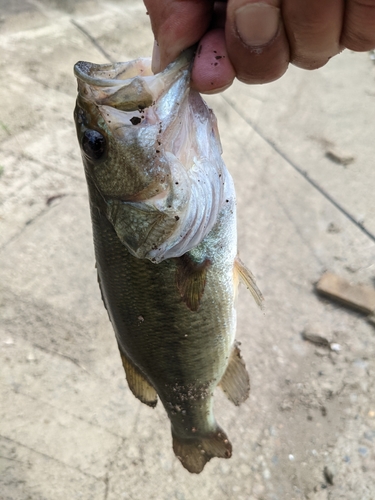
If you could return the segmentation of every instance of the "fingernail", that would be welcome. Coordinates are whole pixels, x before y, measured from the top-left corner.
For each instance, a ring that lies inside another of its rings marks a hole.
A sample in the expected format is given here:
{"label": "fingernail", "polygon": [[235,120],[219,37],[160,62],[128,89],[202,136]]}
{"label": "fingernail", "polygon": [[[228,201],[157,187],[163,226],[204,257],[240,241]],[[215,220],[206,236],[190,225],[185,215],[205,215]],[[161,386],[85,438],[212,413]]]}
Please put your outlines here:
{"label": "fingernail", "polygon": [[238,9],[235,13],[235,21],[238,33],[243,43],[251,47],[255,47],[265,45],[271,41],[276,35],[279,28],[280,18],[280,9],[265,3],[259,2],[248,4]]}
{"label": "fingernail", "polygon": [[160,67],[161,63],[160,56],[160,49],[158,44],[156,40],[155,39],[154,44],[152,56],[151,68],[154,74],[160,72]]}
{"label": "fingernail", "polygon": [[212,95],[223,92],[229,88],[233,83],[233,81],[230,82],[230,83],[219,88],[217,88],[213,90],[205,90],[201,91],[201,93],[209,95]]}

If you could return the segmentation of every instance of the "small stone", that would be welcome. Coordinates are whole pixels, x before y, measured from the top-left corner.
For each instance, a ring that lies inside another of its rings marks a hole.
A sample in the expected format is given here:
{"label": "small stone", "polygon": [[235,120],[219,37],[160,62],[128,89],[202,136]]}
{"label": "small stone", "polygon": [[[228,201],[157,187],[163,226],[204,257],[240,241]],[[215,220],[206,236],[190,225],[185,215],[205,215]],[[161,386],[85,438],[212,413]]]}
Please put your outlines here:
{"label": "small stone", "polygon": [[258,497],[264,494],[265,490],[265,489],[264,485],[260,484],[256,484],[253,486],[252,493],[252,494]]}
{"label": "small stone", "polygon": [[367,456],[368,452],[368,448],[364,446],[358,448],[358,451],[361,456]]}
{"label": "small stone", "polygon": [[325,480],[328,484],[333,485],[333,476],[334,476],[332,471],[327,467],[329,466],[325,466],[323,471],[323,475]]}
{"label": "small stone", "polygon": [[367,321],[374,326],[375,326],[375,312],[373,312],[373,313],[367,316]]}
{"label": "small stone", "polygon": [[332,147],[327,150],[325,155],[327,158],[335,163],[340,164],[344,166],[346,166],[350,164],[355,160],[354,156],[347,152],[341,150],[337,148]]}
{"label": "small stone", "polygon": [[271,476],[271,474],[269,470],[270,469],[265,468],[263,472],[263,476],[265,480],[269,480]]}
{"label": "small stone", "polygon": [[293,407],[293,402],[289,400],[286,399],[285,401],[284,399],[280,406],[280,410],[283,411],[287,411],[292,409]]}
{"label": "small stone", "polygon": [[328,224],[327,228],[327,232],[335,234],[335,233],[339,233],[341,230],[339,226],[338,226],[333,222],[332,222]]}
{"label": "small stone", "polygon": [[372,430],[364,432],[364,435],[365,439],[370,440],[368,441],[373,441],[375,438],[375,430]]}
{"label": "small stone", "polygon": [[328,500],[328,493],[327,489],[324,489],[325,485],[324,484],[324,488],[322,484],[322,488],[320,491],[310,494],[308,497],[309,500]]}
{"label": "small stone", "polygon": [[336,343],[331,343],[330,346],[331,351],[338,352],[342,349],[341,348],[340,344]]}
{"label": "small stone", "polygon": [[269,432],[270,436],[277,436],[278,432],[277,434],[277,429],[275,427],[271,426],[269,429]]}

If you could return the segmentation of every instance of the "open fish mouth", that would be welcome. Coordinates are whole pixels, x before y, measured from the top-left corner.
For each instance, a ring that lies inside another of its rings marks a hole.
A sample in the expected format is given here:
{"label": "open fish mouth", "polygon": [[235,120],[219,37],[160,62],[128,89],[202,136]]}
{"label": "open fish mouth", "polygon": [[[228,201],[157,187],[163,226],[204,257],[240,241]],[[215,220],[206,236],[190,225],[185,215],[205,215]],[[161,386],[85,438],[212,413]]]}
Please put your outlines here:
{"label": "open fish mouth", "polygon": [[190,69],[194,54],[193,49],[187,49],[177,60],[172,63],[162,72],[154,75],[151,69],[151,58],[141,58],[128,62],[120,62],[112,64],[96,64],[83,61],[77,62],[74,67],[74,72],[78,82],[78,91],[81,97],[92,100],[98,104],[105,105],[124,111],[132,111],[147,108],[160,97],[160,95],[185,73],[190,76]]}

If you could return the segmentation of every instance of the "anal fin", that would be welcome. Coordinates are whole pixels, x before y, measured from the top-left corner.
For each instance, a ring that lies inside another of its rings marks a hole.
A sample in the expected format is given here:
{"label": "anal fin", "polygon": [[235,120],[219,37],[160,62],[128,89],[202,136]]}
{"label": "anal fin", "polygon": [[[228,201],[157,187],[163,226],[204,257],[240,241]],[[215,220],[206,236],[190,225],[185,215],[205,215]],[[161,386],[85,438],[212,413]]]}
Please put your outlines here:
{"label": "anal fin", "polygon": [[234,264],[235,270],[239,275],[242,281],[245,285],[250,291],[254,298],[258,306],[262,309],[263,305],[264,298],[261,292],[257,286],[255,280],[255,278],[251,272],[237,255]]}
{"label": "anal fin", "polygon": [[157,393],[151,384],[148,382],[140,371],[120,350],[120,353],[128,384],[130,389],[134,395],[136,397],[142,402],[147,405],[151,407],[155,407],[157,403]]}
{"label": "anal fin", "polygon": [[218,425],[216,430],[203,436],[198,436],[195,438],[181,438],[172,432],[173,440],[173,449],[176,456],[181,462],[185,469],[192,473],[199,474],[203,469],[206,463],[213,457],[224,458],[229,459],[232,454],[232,446],[223,430]]}
{"label": "anal fin", "polygon": [[229,360],[227,368],[219,384],[223,391],[231,402],[238,406],[248,398],[250,391],[250,382],[248,373],[246,369],[245,363],[241,355],[239,347],[235,344]]}
{"label": "anal fin", "polygon": [[206,259],[200,263],[195,262],[187,253],[177,259],[176,282],[177,286],[182,298],[187,306],[191,311],[197,311],[199,308],[200,302],[203,295],[206,282],[206,277],[207,271],[211,264],[210,260]]}

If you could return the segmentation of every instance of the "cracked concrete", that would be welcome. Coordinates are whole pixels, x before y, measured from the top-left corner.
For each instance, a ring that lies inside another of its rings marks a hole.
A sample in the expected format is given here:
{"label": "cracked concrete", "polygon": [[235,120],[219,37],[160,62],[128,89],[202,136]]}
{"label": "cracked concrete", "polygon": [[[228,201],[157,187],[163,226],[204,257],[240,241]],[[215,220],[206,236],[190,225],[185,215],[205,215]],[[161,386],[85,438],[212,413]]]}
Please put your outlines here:
{"label": "cracked concrete", "polygon": [[[230,460],[212,460],[198,477],[187,473],[173,455],[168,418],[159,404],[154,411],[138,402],[127,387],[115,340],[97,287],[86,187],[72,119],[76,88],[71,68],[76,61],[126,60],[151,54],[152,35],[142,1],[2,0],[0,4],[0,102],[0,435],[0,500],[137,499],[336,500],[372,500],[375,495],[375,330],[364,317],[315,296],[314,284],[326,268],[351,281],[373,285],[375,264],[375,171],[374,164],[375,68],[368,55],[345,52],[318,71],[308,73],[292,67],[281,80],[268,85],[250,87],[237,83],[222,95],[207,97],[218,118],[225,160],[234,178],[238,195],[240,255],[256,275],[266,301],[265,313],[260,313],[245,289],[240,290],[238,305],[238,339],[251,376],[252,391],[249,400],[239,408],[231,406],[219,391],[216,396],[216,416],[233,442],[234,454]],[[340,345],[340,352],[331,352],[302,340],[301,332],[308,328]],[[327,153],[333,148],[353,162],[341,165]]]}

